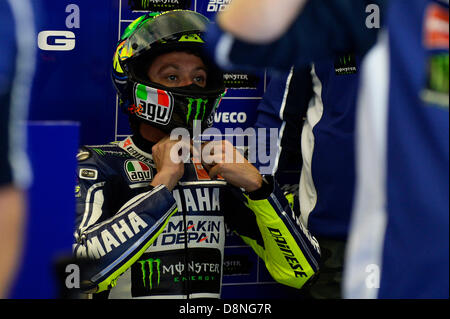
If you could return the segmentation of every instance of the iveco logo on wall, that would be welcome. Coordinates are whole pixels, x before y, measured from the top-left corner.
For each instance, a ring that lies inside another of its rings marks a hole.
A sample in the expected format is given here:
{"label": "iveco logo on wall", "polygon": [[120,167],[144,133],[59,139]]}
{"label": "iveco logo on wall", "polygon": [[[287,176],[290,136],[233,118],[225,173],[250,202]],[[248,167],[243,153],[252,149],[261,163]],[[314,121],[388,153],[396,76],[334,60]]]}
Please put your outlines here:
{"label": "iveco logo on wall", "polygon": [[215,123],[245,123],[247,119],[247,114],[244,112],[217,112],[219,113],[215,113],[214,120]]}
{"label": "iveco logo on wall", "polygon": [[[38,46],[41,50],[50,51],[69,51],[74,49],[76,41],[75,35],[72,31],[64,30],[45,30],[40,32],[39,31],[37,42],[38,42]],[[70,4],[66,6],[65,12],[70,14],[66,18],[65,24],[68,29],[76,28],[80,28],[80,10],[77,4]]]}

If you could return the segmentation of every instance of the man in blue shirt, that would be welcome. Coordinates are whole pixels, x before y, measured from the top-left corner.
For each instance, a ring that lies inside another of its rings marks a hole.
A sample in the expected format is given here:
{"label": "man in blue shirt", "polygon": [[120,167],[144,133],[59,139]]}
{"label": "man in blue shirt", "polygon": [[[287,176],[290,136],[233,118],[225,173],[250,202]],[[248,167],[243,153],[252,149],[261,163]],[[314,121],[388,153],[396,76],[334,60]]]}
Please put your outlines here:
{"label": "man in blue shirt", "polygon": [[[359,76],[359,64],[352,54],[339,56],[334,60],[317,62],[310,67],[293,67],[289,72],[273,74],[264,97],[257,110],[256,127],[277,127],[279,131],[278,151],[273,172],[283,188],[296,194],[294,203],[301,213],[303,223],[316,235],[324,255],[322,269],[316,282],[308,291],[308,295],[314,298],[340,298],[340,292],[344,252],[351,215],[355,176],[354,167],[354,116],[356,108],[356,98]],[[344,59],[347,72],[343,70]]]}
{"label": "man in blue shirt", "polygon": [[449,24],[448,1],[391,1],[388,10],[388,19],[384,33],[364,62],[357,121],[358,140],[357,149],[358,177],[354,211],[346,262],[344,293],[349,298],[449,298],[449,123]]}
{"label": "man in blue shirt", "polygon": [[25,148],[25,130],[20,122],[26,120],[31,82],[34,71],[34,63],[35,41],[33,19],[33,12],[30,1],[26,0],[0,1],[0,37],[2,41],[2,52],[0,56],[0,104],[2,112],[0,119],[0,252],[0,298],[7,297],[21,251],[24,213],[24,191],[30,182],[30,170]]}
{"label": "man in blue shirt", "polygon": [[[364,65],[356,117],[357,175],[355,199],[344,274],[344,297],[352,298],[448,298],[448,58],[448,1],[393,1],[387,7],[387,28],[379,43],[367,57]],[[383,1],[370,3],[363,1],[287,1],[277,6],[276,1],[266,1],[257,5],[252,1],[236,0],[227,12],[219,16],[217,24],[211,27],[210,36],[216,43],[210,47],[210,52],[221,66],[231,68],[244,65],[255,67],[271,66],[288,68],[291,64],[300,65],[321,59],[346,49],[358,55],[365,54],[376,37],[372,29],[365,28],[367,5],[382,6]],[[278,13],[284,10],[282,22]],[[264,32],[264,24],[272,32]]]}

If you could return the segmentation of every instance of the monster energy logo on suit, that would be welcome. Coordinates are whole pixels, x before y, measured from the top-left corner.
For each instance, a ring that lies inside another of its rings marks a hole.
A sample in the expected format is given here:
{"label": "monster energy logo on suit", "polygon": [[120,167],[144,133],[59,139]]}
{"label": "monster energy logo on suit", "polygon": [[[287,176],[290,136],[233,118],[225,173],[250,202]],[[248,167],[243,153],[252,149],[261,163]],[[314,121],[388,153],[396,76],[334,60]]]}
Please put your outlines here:
{"label": "monster energy logo on suit", "polygon": [[[188,253],[183,249],[173,249],[158,251],[144,253],[138,261],[131,266],[131,292],[133,297],[147,296],[152,295],[177,295],[186,293],[187,284],[189,281],[189,292],[194,293],[203,292],[217,294],[220,292],[220,285],[222,269],[222,260],[220,250],[213,248],[190,248]],[[188,260],[186,260],[186,252],[188,255]]]}
{"label": "monster energy logo on suit", "polygon": [[434,55],[430,55],[428,62],[428,75],[426,88],[421,94],[422,99],[427,103],[434,104],[441,107],[448,109],[449,107],[449,53],[439,53]]}
{"label": "monster energy logo on suit", "polygon": [[357,73],[357,69],[355,56],[352,54],[346,54],[336,57],[334,65],[335,65],[335,69],[336,75],[344,75],[353,74]]}
{"label": "monster energy logo on suit", "polygon": [[132,10],[151,11],[166,11],[178,9],[190,9],[190,0],[129,0],[128,3]]}
{"label": "monster energy logo on suit", "polygon": [[[153,289],[153,281],[156,280],[156,285],[159,286],[161,277],[161,259],[156,259],[150,258],[146,260],[142,260],[138,261],[141,266],[142,274],[143,286],[146,287],[148,286],[149,290]],[[154,274],[156,278],[152,278],[154,277]]]}

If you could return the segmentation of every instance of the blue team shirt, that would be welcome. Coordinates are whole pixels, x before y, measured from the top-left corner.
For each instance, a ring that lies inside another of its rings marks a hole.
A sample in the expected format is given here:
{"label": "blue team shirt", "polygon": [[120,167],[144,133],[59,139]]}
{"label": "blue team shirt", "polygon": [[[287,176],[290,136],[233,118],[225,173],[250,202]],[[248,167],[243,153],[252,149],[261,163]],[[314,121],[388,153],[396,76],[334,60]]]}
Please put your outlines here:
{"label": "blue team shirt", "polygon": [[[359,77],[359,60],[354,59],[352,72],[340,72],[335,59],[314,63],[314,74],[317,82],[312,81],[311,68],[296,67],[292,71],[272,76],[264,97],[257,110],[256,127],[276,127],[280,130],[277,162],[274,168],[274,174],[279,176],[280,184],[296,182],[303,193],[309,193],[308,189],[313,189],[316,195],[311,198],[300,198],[301,213],[309,229],[317,236],[345,240],[347,236],[352,206],[355,179],[354,136],[356,99]],[[313,126],[311,131],[304,127],[303,134],[308,135],[302,146],[302,130],[303,116]],[[309,175],[313,183],[306,183],[304,178],[300,180],[300,174]],[[302,200],[312,201],[303,209]],[[307,157],[312,154],[311,158],[304,158],[304,164],[301,157]],[[336,56],[336,60],[346,56]],[[305,155],[301,152],[303,147]]]}
{"label": "blue team shirt", "polygon": [[323,112],[322,116],[313,129],[313,134],[315,139],[311,166],[313,179],[317,195],[317,202],[308,219],[308,227],[318,236],[341,239],[346,239],[351,215],[355,178],[355,150],[354,141],[356,100],[359,77],[359,61],[354,61],[356,69],[352,74],[337,74],[335,61],[328,61],[315,63],[315,72],[321,84],[321,96]]}
{"label": "blue team shirt", "polygon": [[[382,281],[380,287],[379,298],[449,298],[449,149],[448,72],[448,1],[416,1],[392,1],[389,13],[390,82],[388,113],[387,170],[387,183],[386,187],[388,219],[384,248]],[[447,35],[446,47],[433,42],[432,38],[445,36],[445,34],[431,35],[432,30],[427,30],[431,24],[446,23]],[[444,95],[444,102],[437,97]]]}
{"label": "blue team shirt", "polygon": [[[383,169],[385,177],[381,186],[382,209],[387,223],[380,223],[383,229],[375,234],[375,242],[381,243],[380,258],[381,280],[375,295],[380,298],[449,298],[449,243],[449,179],[448,50],[448,1],[416,0],[405,1],[393,0],[388,2],[386,30],[389,43],[387,55],[389,60],[386,125],[381,136],[385,136],[385,153],[381,155],[386,167],[374,163]],[[260,67],[273,66],[287,69],[292,65],[304,65],[316,59],[324,59],[345,48],[357,54],[363,54],[371,44],[372,33],[360,27],[364,23],[365,11],[361,9],[369,3],[362,1],[336,1],[309,1],[303,13],[283,37],[271,44],[256,46],[234,39],[228,42],[228,52],[222,52],[219,61],[223,67],[232,68],[237,66]],[[217,45],[225,36],[217,25],[213,25],[209,31],[209,53],[217,59]],[[365,264],[361,274],[349,273],[351,280],[359,280],[362,289],[368,289],[366,266],[375,266]],[[364,242],[364,234],[355,240],[365,243],[360,247],[359,256],[369,253],[371,242]],[[362,220],[370,229],[370,220]],[[317,72],[320,79],[321,70],[318,65]],[[323,133],[334,132],[324,128]],[[352,13],[361,17],[353,19]],[[367,198],[370,206],[370,193]],[[369,185],[372,181],[364,180]]]}
{"label": "blue team shirt", "polygon": [[32,3],[27,0],[18,1],[14,0],[0,1],[0,38],[2,42],[0,58],[0,105],[1,109],[0,120],[0,186],[11,184],[23,188],[28,186],[31,180],[31,176],[26,149],[26,134],[23,121],[27,119],[30,93],[35,65],[35,45],[36,39],[34,31],[35,27]]}
{"label": "blue team shirt", "polygon": [[0,58],[0,104],[2,113],[0,116],[0,148],[3,152],[0,152],[0,185],[8,184],[13,182],[12,169],[8,159],[10,143],[9,135],[10,115],[11,93],[15,71],[15,59],[17,50],[15,32],[15,21],[11,9],[6,1],[2,1],[0,4],[0,36],[2,40],[2,52]]}

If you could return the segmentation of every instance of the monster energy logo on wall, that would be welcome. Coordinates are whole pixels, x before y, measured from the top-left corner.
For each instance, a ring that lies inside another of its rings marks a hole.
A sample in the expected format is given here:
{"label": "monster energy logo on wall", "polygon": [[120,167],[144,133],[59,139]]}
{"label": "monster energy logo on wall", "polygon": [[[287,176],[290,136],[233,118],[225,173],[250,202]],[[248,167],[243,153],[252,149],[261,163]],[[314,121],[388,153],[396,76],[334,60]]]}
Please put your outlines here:
{"label": "monster energy logo on wall", "polygon": [[[158,287],[160,283],[161,275],[161,261],[160,259],[156,259],[150,258],[151,259],[137,261],[141,264],[142,278],[144,287],[148,287],[150,290],[153,289],[153,283],[155,279],[156,281],[156,287]],[[152,278],[155,276],[157,278]],[[147,284],[148,281],[148,286]]]}
{"label": "monster energy logo on wall", "polygon": [[356,60],[354,55],[352,54],[346,54],[344,55],[338,56],[335,61],[335,71],[337,75],[340,75],[353,74],[357,73]]}
{"label": "monster energy logo on wall", "polygon": [[165,11],[177,9],[189,9],[190,5],[190,0],[129,0],[128,3],[132,10],[159,11]]}
{"label": "monster energy logo on wall", "polygon": [[[187,98],[188,102],[188,111],[186,117],[186,123],[189,123],[193,109],[193,106],[195,102],[196,108],[195,114],[193,119],[194,127],[195,127],[197,119],[198,120],[203,121],[206,111],[206,105],[208,101],[206,98],[206,100],[199,98],[196,99],[192,98]],[[201,119],[199,119],[199,116],[201,112]]]}

